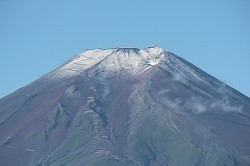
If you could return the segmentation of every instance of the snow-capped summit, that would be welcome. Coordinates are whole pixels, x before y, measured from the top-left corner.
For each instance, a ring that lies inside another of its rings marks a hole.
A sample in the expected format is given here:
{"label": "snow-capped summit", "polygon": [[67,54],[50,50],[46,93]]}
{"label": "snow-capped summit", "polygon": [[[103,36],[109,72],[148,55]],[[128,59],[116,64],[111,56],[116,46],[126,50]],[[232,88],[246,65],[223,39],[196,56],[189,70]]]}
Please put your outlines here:
{"label": "snow-capped summit", "polygon": [[83,74],[85,70],[89,69],[89,68],[94,66],[98,66],[100,70],[109,70],[115,72],[123,69],[126,70],[132,74],[138,73],[144,71],[152,66],[157,65],[160,61],[166,54],[165,50],[157,46],[150,46],[142,49],[132,48],[123,48],[101,49],[87,50],[84,52],[79,54],[70,60],[62,66],[52,73],[55,79],[56,78],[71,77],[76,75]]}

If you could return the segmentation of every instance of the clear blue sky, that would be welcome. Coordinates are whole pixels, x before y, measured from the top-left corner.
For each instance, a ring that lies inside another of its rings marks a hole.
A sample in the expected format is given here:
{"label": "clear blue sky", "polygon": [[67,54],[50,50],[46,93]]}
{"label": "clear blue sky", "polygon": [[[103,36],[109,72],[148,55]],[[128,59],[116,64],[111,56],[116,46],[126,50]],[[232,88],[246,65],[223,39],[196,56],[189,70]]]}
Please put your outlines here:
{"label": "clear blue sky", "polygon": [[0,0],[0,98],[27,84],[55,68],[74,55],[87,49],[96,48],[111,48],[125,46],[142,48],[151,45],[157,45],[182,57],[189,61],[208,73],[218,78],[224,82],[250,97],[250,0]]}

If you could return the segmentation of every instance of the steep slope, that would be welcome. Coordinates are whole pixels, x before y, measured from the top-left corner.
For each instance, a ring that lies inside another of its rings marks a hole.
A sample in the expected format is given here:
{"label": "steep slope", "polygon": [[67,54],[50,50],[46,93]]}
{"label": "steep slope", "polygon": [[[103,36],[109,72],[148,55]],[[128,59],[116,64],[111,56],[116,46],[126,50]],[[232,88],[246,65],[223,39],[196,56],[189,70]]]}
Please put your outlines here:
{"label": "steep slope", "polygon": [[181,58],[156,46],[152,46],[143,49],[129,48],[104,49],[89,50],[74,57],[58,68],[37,80],[0,100],[0,160],[3,165],[250,165],[250,134],[249,130],[250,122],[250,99],[202,71],[193,65]]}

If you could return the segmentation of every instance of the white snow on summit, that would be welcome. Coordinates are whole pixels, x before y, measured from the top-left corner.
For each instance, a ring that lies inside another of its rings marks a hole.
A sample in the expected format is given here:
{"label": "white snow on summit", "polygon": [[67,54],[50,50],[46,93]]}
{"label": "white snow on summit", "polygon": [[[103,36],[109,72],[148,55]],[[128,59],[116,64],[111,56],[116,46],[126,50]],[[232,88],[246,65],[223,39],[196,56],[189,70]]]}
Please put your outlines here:
{"label": "white snow on summit", "polygon": [[56,78],[70,77],[84,74],[84,71],[92,67],[96,66],[101,71],[106,71],[117,72],[121,70],[125,70],[132,74],[138,74],[151,67],[158,64],[163,57],[165,52],[163,49],[156,46],[151,46],[143,49],[129,48],[122,48],[106,49],[102,49],[88,50],[84,52],[79,54],[73,58],[67,63],[60,67],[52,73],[53,77]]}
{"label": "white snow on summit", "polygon": [[[89,74],[93,74],[93,76],[99,76],[99,78],[105,78],[114,76],[114,74],[118,74],[123,73],[133,76],[137,76],[151,68],[157,67],[162,69],[170,73],[175,81],[180,82],[187,84],[190,82],[197,83],[202,83],[210,88],[212,86],[210,82],[198,71],[194,70],[193,67],[177,56],[157,46],[151,46],[142,49],[132,48],[124,48],[102,49],[88,50],[84,52],[79,54],[71,59],[63,65],[47,75],[50,80],[65,78],[69,78],[80,75],[81,76],[89,76]],[[91,70],[91,72],[87,72],[87,70]]]}
{"label": "white snow on summit", "polygon": [[140,53],[146,55],[144,54],[149,55],[153,56],[158,55],[164,52],[165,52],[165,50],[159,47],[154,45],[155,46],[150,46],[146,48],[140,50]]}
{"label": "white snow on summit", "polygon": [[104,50],[100,49],[97,49],[93,50],[88,50],[84,52],[79,54],[72,59],[67,63],[58,69],[54,72],[53,73],[54,77],[60,78],[65,77],[69,77],[81,74],[83,74],[84,70],[85,70],[95,65],[101,61],[106,57],[111,54],[112,54],[113,50],[114,49]]}
{"label": "white snow on summit", "polygon": [[79,54],[71,59],[66,63],[51,73],[49,78],[56,79],[73,77],[79,75],[86,75],[86,70],[90,69],[97,74],[102,77],[107,77],[111,76],[116,73],[124,72],[134,76],[138,75],[151,68],[157,66],[164,69],[170,73],[176,81],[185,83],[185,84],[189,81],[198,82],[202,82],[208,86],[212,86],[210,84],[200,73],[193,70],[192,67],[187,64],[174,55],[157,46],[151,46],[142,49],[132,48],[124,48],[102,49],[88,50],[84,52]]}

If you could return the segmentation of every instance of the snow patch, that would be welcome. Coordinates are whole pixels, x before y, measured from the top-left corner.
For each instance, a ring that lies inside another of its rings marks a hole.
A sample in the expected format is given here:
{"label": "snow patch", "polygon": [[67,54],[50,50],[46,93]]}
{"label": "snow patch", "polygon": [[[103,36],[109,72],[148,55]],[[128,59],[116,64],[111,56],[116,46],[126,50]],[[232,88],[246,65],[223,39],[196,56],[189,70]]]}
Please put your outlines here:
{"label": "snow patch", "polygon": [[55,77],[59,77],[59,78],[78,75],[83,75],[85,70],[90,68],[92,67],[101,61],[106,57],[111,54],[115,50],[111,49],[107,50],[95,49],[97,50],[88,50],[86,51],[87,52],[81,53],[70,61],[55,71]]}
{"label": "snow patch", "polygon": [[154,55],[158,55],[164,52],[165,52],[165,50],[155,45],[151,46],[150,46],[141,50],[141,52],[144,52],[148,54]]}

